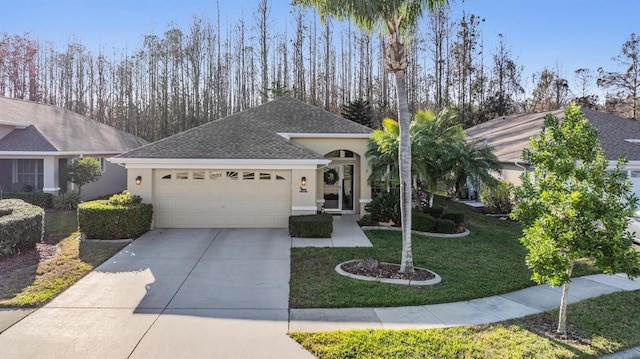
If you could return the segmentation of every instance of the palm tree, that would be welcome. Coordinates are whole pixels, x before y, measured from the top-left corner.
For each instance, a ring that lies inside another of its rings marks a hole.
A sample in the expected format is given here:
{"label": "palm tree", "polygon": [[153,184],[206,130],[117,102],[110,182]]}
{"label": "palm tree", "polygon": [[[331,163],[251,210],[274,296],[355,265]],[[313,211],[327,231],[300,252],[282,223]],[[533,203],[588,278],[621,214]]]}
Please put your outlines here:
{"label": "palm tree", "polygon": [[462,141],[450,147],[450,154],[446,162],[442,167],[450,172],[450,177],[454,190],[454,199],[458,195],[463,184],[469,179],[473,186],[477,188],[482,183],[489,185],[495,185],[499,182],[491,173],[500,171],[502,167],[499,161],[488,146],[484,145],[481,138],[470,142]]}
{"label": "palm tree", "polygon": [[[448,109],[443,109],[436,115],[429,111],[419,111],[410,125],[410,135],[412,164],[411,169],[412,178],[420,177],[425,182],[426,190],[433,194],[440,183],[450,176],[452,166],[450,156],[456,153],[455,147],[464,141],[464,133],[461,126],[457,122],[457,113]],[[368,179],[369,184],[378,183],[381,179],[388,184],[396,185],[400,183],[399,176],[398,156],[399,144],[399,123],[389,118],[383,120],[381,129],[373,132],[366,155],[372,170]]]}
{"label": "palm tree", "polygon": [[399,151],[402,239],[402,256],[400,272],[405,273],[414,271],[411,241],[411,147],[409,135],[410,118],[406,85],[406,71],[408,63],[408,57],[405,49],[406,43],[410,41],[419,20],[425,10],[433,10],[436,6],[446,4],[448,0],[294,0],[294,3],[315,7],[322,20],[331,16],[340,20],[352,19],[359,28],[368,31],[378,31],[387,36],[387,42],[385,46],[385,67],[387,71],[394,74],[396,86],[400,132]]}

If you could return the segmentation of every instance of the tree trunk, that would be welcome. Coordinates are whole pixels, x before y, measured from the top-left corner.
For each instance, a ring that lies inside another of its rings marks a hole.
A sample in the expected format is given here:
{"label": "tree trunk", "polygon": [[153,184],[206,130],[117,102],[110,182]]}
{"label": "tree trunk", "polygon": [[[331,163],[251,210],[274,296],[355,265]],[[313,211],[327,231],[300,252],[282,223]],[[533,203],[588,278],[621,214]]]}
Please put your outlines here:
{"label": "tree trunk", "polygon": [[410,273],[414,271],[412,252],[411,235],[411,194],[412,190],[411,181],[411,146],[409,133],[410,125],[410,115],[409,113],[404,71],[399,71],[394,73],[397,90],[398,112],[400,131],[399,154],[400,186],[401,220],[402,230],[402,257],[400,273]]}
{"label": "tree trunk", "polygon": [[[570,281],[563,284],[562,295],[559,313],[559,320],[558,324],[557,333],[561,335],[566,335],[566,322],[567,316],[566,314],[568,301],[568,297]],[[567,270],[567,274],[570,278],[575,263],[573,260],[570,260],[569,266]]]}

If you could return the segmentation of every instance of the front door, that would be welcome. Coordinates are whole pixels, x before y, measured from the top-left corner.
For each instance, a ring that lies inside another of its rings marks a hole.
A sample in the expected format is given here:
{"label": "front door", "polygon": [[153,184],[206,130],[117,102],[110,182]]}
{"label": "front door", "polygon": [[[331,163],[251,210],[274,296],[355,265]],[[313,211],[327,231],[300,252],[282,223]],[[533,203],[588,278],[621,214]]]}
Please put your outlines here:
{"label": "front door", "polygon": [[354,164],[339,164],[326,167],[323,174],[324,182],[324,207],[326,212],[350,212],[354,211]]}

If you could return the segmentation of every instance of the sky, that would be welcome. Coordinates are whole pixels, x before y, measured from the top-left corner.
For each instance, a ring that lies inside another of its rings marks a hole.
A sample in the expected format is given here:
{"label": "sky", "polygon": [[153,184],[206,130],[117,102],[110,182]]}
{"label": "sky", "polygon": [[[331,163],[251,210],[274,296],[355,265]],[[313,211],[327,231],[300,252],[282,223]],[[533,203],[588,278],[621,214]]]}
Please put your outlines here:
{"label": "sky", "polygon": [[[486,19],[481,27],[485,52],[492,53],[498,40],[498,34],[504,34],[507,44],[518,63],[524,66],[525,88],[532,88],[530,74],[541,71],[545,66],[560,69],[561,75],[573,83],[575,70],[580,68],[620,70],[611,58],[620,53],[622,45],[633,33],[640,34],[640,0],[452,0],[452,18],[460,18],[463,10]],[[33,40],[50,41],[59,46],[64,46],[69,40],[76,39],[94,53],[99,49],[135,49],[141,46],[144,35],[153,32],[159,35],[166,30],[170,23],[186,30],[194,15],[216,18],[219,13],[222,23],[232,23],[244,16],[248,23],[253,23],[253,11],[257,6],[258,0],[34,0],[27,1],[0,0],[0,33],[19,34],[29,33]],[[274,29],[282,28],[289,13],[291,0],[270,0],[271,8],[270,20]]]}

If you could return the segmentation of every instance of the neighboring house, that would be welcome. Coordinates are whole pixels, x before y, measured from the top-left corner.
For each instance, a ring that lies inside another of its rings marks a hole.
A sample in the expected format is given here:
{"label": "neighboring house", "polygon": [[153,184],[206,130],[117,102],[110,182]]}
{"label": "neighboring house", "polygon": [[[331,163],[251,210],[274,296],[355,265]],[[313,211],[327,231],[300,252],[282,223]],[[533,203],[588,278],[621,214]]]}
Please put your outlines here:
{"label": "neighboring house", "polygon": [[[520,114],[497,118],[466,130],[467,136],[471,138],[483,139],[487,145],[493,149],[494,153],[504,166],[500,178],[518,185],[521,183],[520,176],[524,171],[532,171],[531,167],[521,159],[521,154],[524,148],[529,148],[529,138],[539,136],[543,125],[545,115],[550,113],[559,118],[564,118],[564,110],[557,110],[549,112],[531,113]],[[597,128],[600,141],[606,158],[610,163],[609,168],[614,169],[618,157],[624,157],[629,161],[626,167],[628,178],[632,181],[635,193],[640,195],[640,121],[622,118],[611,114],[583,108],[582,111],[590,124]]]}
{"label": "neighboring house", "polygon": [[192,227],[197,228],[232,227],[287,227],[289,215],[312,214],[321,211],[344,213],[364,213],[364,207],[371,199],[371,190],[366,180],[370,171],[365,156],[371,129],[295,99],[284,97],[203,125],[158,141],[109,159],[113,162],[125,165],[128,171],[128,188],[131,193],[141,195],[145,202],[154,203],[154,227]]}
{"label": "neighboring house", "polygon": [[72,189],[72,184],[68,183],[65,169],[70,160],[83,156],[97,157],[102,163],[103,175],[98,181],[82,186],[82,199],[90,199],[100,196],[121,191],[126,188],[126,170],[120,166],[106,162],[104,159],[146,144],[144,140],[70,111],[54,106],[0,96],[0,185],[3,191],[22,191],[26,190],[48,192],[56,194],[60,191],[65,192]]}

